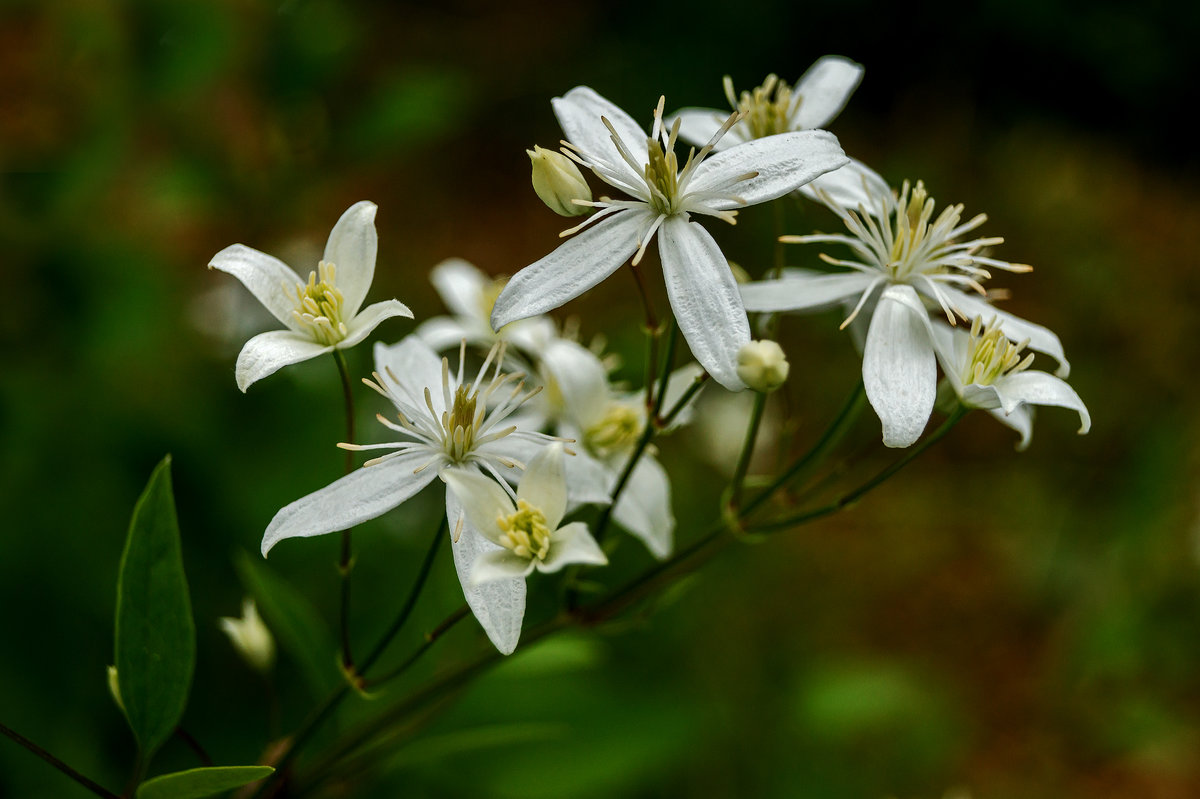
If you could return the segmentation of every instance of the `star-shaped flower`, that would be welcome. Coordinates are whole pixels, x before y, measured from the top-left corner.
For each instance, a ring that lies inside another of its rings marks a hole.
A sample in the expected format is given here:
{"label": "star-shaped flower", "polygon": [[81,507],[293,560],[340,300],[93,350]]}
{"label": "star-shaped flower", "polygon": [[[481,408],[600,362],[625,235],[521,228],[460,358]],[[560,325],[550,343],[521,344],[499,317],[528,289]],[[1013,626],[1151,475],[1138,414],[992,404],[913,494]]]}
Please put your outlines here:
{"label": "star-shaped flower", "polygon": [[377,249],[377,236],[374,224],[376,205],[363,200],[350,207],[340,218],[329,235],[323,259],[305,281],[281,260],[241,244],[231,245],[215,255],[208,266],[236,276],[287,329],[259,334],[246,342],[237,359],[235,373],[239,388],[244,392],[251,384],[285,366],[353,346],[365,339],[381,321],[393,316],[412,317],[411,309],[394,299],[362,307],[374,274]]}
{"label": "star-shaped flower", "polygon": [[556,308],[599,283],[629,259],[637,266],[656,232],[668,296],[678,324],[698,362],[721,384],[735,391],[745,387],[736,374],[736,353],[751,339],[746,313],[728,263],[712,236],[690,217],[694,214],[735,222],[737,209],[778,198],[821,174],[848,163],[835,137],[824,131],[793,132],[752,141],[712,154],[715,145],[744,115],[733,113],[700,151],[692,151],[681,168],[674,151],[680,124],[667,129],[662,120],[663,100],[657,106],[649,136],[626,113],[589,88],[577,87],[552,103],[567,139],[565,152],[604,181],[632,197],[627,200],[602,199],[589,203],[600,210],[564,235],[582,230],[550,254],[517,273],[502,291],[491,314],[494,328]]}

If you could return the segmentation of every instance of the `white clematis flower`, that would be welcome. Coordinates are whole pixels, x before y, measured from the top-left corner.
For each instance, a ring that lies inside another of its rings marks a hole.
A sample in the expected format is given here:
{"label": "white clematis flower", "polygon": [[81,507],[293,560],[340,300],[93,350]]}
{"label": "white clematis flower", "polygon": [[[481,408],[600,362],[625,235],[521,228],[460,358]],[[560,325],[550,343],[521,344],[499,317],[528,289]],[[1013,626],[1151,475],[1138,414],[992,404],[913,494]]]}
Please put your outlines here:
{"label": "white clematis flower", "polygon": [[500,484],[479,474],[458,470],[448,470],[444,476],[448,486],[462,502],[467,524],[499,548],[479,555],[471,570],[471,583],[477,585],[503,579],[524,578],[535,570],[550,574],[569,564],[606,565],[607,558],[581,521],[559,526],[567,508],[567,485],[564,450],[559,442],[546,447],[528,465],[517,487],[515,501]]}
{"label": "white clematis flower", "polygon": [[658,103],[649,137],[626,113],[589,88],[577,87],[552,103],[567,138],[567,155],[634,199],[626,200],[601,199],[590,204],[600,210],[563,235],[579,232],[547,256],[516,273],[497,299],[491,320],[494,328],[556,308],[599,283],[630,258],[638,265],[656,232],[668,296],[677,322],[698,362],[720,383],[733,391],[745,388],[735,369],[737,352],[750,340],[748,320],[728,263],[714,239],[690,215],[711,216],[733,223],[739,208],[772,200],[847,162],[835,137],[824,131],[793,132],[741,144],[710,156],[716,143],[743,115],[732,114],[701,150],[692,152],[681,169],[674,151],[680,124],[667,129],[662,120],[663,99]]}
{"label": "white clematis flower", "polygon": [[[493,347],[473,381],[466,379],[461,356],[456,373],[416,336],[409,336],[391,347],[376,343],[374,382],[364,381],[394,404],[398,421],[378,415],[381,424],[404,437],[398,442],[362,445],[340,444],[350,450],[391,450],[352,473],[278,511],[262,538],[262,555],[284,539],[315,536],[346,529],[379,516],[403,503],[437,478],[456,470],[488,473],[499,480],[522,465],[520,452],[536,451],[554,439],[544,434],[519,430],[506,421],[537,389],[526,391],[520,375],[501,374],[502,346]],[[525,607],[525,583],[521,579],[501,580],[478,586],[470,581],[470,570],[479,556],[497,547],[476,534],[464,533],[453,538],[453,559],[469,606],[495,646],[506,655],[516,647]],[[447,519],[451,532],[461,529],[462,507],[453,490],[446,492]]]}
{"label": "white clematis flower", "polygon": [[1024,273],[1032,268],[982,255],[981,250],[1004,241],[998,237],[958,240],[987,220],[983,214],[961,223],[962,205],[950,206],[934,219],[934,203],[919,181],[913,189],[906,182],[899,195],[873,192],[873,205],[852,210],[839,206],[827,193],[822,198],[843,220],[852,235],[788,236],[781,240],[796,243],[832,242],[849,246],[859,260],[841,260],[822,255],[825,262],[851,269],[849,273],[788,272],[781,278],[742,285],[742,295],[748,310],[767,312],[817,310],[839,303],[853,303],[853,309],[841,326],[846,327],[862,313],[871,314],[864,347],[864,380],[869,400],[884,423],[884,444],[905,448],[918,438],[932,407],[935,360],[929,337],[919,330],[922,324],[913,314],[915,308],[938,307],[950,322],[994,315],[1009,338],[1028,339],[1030,348],[1051,355],[1060,363],[1059,375],[1065,377],[1070,369],[1059,338],[1048,329],[992,307],[980,282],[990,277],[989,267]]}
{"label": "white clematis flower", "polygon": [[215,255],[208,266],[234,275],[288,329],[258,334],[245,344],[238,357],[234,373],[239,387],[244,393],[251,384],[285,366],[359,344],[385,319],[398,316],[412,318],[411,309],[394,299],[362,307],[374,273],[377,250],[377,235],[374,224],[376,205],[362,200],[343,213],[329,235],[322,260],[305,281],[281,260],[241,244],[231,245]]}
{"label": "white clematis flower", "polygon": [[432,318],[420,324],[414,332],[436,351],[458,346],[464,339],[468,344],[490,346],[499,341],[508,342],[527,354],[535,355],[558,333],[553,320],[542,315],[513,322],[496,331],[491,326],[490,318],[495,301],[506,282],[506,278],[492,278],[465,260],[453,258],[438,263],[431,272],[431,280],[440,297],[453,315]]}

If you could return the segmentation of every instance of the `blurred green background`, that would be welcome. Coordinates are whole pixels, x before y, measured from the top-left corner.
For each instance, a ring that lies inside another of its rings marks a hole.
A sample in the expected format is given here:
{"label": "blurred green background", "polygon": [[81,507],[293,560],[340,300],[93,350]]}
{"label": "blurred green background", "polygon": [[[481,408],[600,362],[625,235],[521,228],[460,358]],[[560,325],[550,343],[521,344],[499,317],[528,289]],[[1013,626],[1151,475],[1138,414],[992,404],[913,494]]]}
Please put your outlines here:
{"label": "blurred green background", "polygon": [[[982,415],[971,416],[939,447],[849,512],[758,545],[731,548],[660,609],[616,628],[557,638],[504,664],[396,749],[393,767],[365,796],[662,796],[861,797],[1189,797],[1200,795],[1200,435],[1197,421],[1200,177],[1189,113],[1194,102],[1200,6],[1172,3],[1085,2],[670,4],[446,3],[439,8],[317,0],[5,3],[0,11],[0,224],[5,292],[0,321],[0,718],[111,788],[125,783],[134,745],[105,689],[118,563],[132,505],[158,459],[170,451],[200,645],[187,726],[221,764],[251,762],[268,736],[295,726],[312,701],[291,660],[280,661],[277,691],[291,709],[272,721],[262,683],[239,662],[215,624],[242,604],[236,553],[253,553],[274,510],[339,476],[342,419],[335,367],[321,360],[289,369],[238,394],[231,367],[243,340],[272,322],[234,279],[204,269],[214,252],[239,240],[308,271],[339,213],[359,198],[379,203],[380,256],[371,301],[397,296],[424,319],[442,312],[426,274],[442,257],[463,256],[491,273],[511,273],[549,251],[562,224],[529,191],[526,147],[559,139],[548,99],[585,82],[644,121],[661,92],[670,107],[723,104],[722,75],[749,89],[771,71],[793,81],[821,54],[844,54],[866,66],[865,81],[832,128],[845,148],[896,182],[923,177],[935,199],[990,214],[985,234],[1006,236],[998,256],[1036,265],[1032,275],[995,281],[1015,291],[1006,308],[1058,331],[1073,362],[1072,383],[1092,410],[1093,433],[1077,439],[1070,413],[1042,413],[1030,452],[1014,454],[1012,434]],[[436,498],[426,497],[359,533],[354,629],[371,641],[400,603],[436,521]],[[796,441],[812,441],[856,379],[858,357],[832,314],[786,322]],[[640,313],[629,280],[617,276],[569,307],[588,335],[605,332],[638,374]],[[695,457],[705,444],[682,434],[661,447],[675,480],[681,540],[711,519],[721,478]],[[268,563],[323,609],[335,607],[335,538],[281,545]],[[16,746],[0,741],[0,798],[88,795]],[[460,601],[445,551],[397,659]],[[464,623],[403,687],[480,649],[478,628]],[[748,212],[718,239],[769,256],[770,214]],[[794,207],[791,233],[837,226],[822,209]],[[196,765],[177,741],[156,760],[155,771]],[[393,342],[413,325],[391,320],[375,336]],[[792,247],[789,261],[810,266],[816,249]],[[370,371],[366,347],[350,354],[355,373]],[[361,393],[362,438],[377,408]],[[637,565],[648,559],[630,544],[619,555]],[[878,437],[868,414],[856,440]]]}

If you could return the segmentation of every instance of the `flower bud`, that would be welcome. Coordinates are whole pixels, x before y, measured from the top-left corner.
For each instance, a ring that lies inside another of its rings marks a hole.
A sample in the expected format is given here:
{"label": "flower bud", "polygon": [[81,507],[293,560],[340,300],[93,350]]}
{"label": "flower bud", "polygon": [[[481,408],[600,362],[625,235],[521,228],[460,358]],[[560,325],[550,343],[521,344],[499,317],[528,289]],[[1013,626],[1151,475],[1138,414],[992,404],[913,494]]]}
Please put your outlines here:
{"label": "flower bud", "polygon": [[107,681],[110,694],[118,708],[124,712],[124,705],[120,693],[117,668],[112,664],[107,667]]}
{"label": "flower bud", "polygon": [[545,149],[535,145],[534,150],[526,150],[532,161],[532,181],[535,192],[544,203],[557,214],[564,216],[576,216],[588,213],[592,210],[590,206],[575,204],[574,200],[592,201],[592,193],[586,181],[573,161],[561,153]]}
{"label": "flower bud", "polygon": [[243,603],[243,618],[222,617],[219,621],[221,629],[227,634],[236,650],[251,667],[265,674],[270,671],[274,661],[275,647],[273,638],[258,613],[253,599],[247,598]]}
{"label": "flower bud", "polygon": [[752,390],[768,393],[777,389],[786,381],[790,366],[782,349],[774,340],[750,341],[740,349],[737,358],[737,375]]}

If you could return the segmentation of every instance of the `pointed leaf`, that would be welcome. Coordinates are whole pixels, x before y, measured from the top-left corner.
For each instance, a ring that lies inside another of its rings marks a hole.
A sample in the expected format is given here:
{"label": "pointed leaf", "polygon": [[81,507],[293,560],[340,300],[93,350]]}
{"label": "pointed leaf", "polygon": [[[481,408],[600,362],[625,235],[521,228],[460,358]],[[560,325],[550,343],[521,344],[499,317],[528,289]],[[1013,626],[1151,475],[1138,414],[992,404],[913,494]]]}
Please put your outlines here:
{"label": "pointed leaf", "polygon": [[240,787],[269,776],[275,771],[271,766],[204,767],[163,775],[144,782],[136,792],[137,799],[201,799]]}
{"label": "pointed leaf", "polygon": [[136,736],[144,759],[148,759],[174,730],[186,706],[195,660],[195,630],[181,554],[178,527],[170,474],[170,456],[166,457],[156,468],[135,507],[120,568],[116,614],[115,649],[119,688],[127,718]]}

